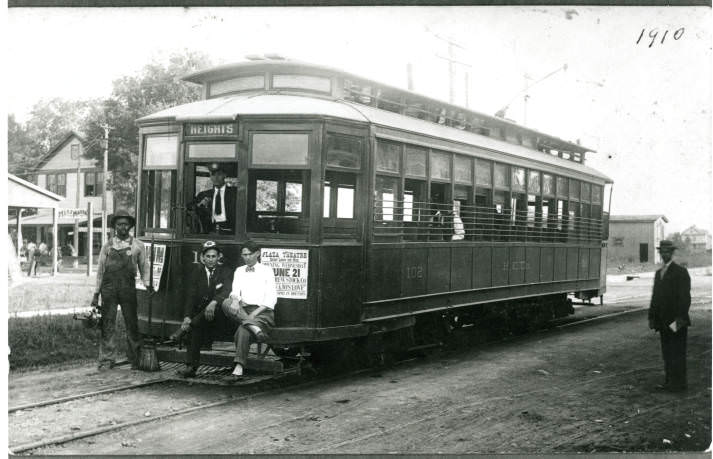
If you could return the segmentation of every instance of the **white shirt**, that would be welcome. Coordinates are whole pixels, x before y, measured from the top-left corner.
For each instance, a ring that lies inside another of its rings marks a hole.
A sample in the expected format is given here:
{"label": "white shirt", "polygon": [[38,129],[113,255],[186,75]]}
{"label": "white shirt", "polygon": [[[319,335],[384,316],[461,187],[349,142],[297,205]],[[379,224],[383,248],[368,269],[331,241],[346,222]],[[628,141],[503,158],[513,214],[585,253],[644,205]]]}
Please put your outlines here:
{"label": "white shirt", "polygon": [[263,306],[270,309],[274,309],[277,299],[277,294],[273,269],[258,262],[254,266],[254,271],[246,272],[247,264],[236,269],[232,286],[232,291],[230,295],[232,299],[254,305]]}
{"label": "white shirt", "polygon": [[668,268],[673,261],[672,258],[668,263],[664,263],[663,267],[661,268],[660,277],[662,280],[666,272]]}
{"label": "white shirt", "polygon": [[[221,188],[214,187],[214,194],[212,202],[212,222],[226,222],[227,220],[225,212],[225,191],[226,185],[224,184]],[[216,215],[215,207],[218,193],[220,193],[221,205],[221,213]]]}

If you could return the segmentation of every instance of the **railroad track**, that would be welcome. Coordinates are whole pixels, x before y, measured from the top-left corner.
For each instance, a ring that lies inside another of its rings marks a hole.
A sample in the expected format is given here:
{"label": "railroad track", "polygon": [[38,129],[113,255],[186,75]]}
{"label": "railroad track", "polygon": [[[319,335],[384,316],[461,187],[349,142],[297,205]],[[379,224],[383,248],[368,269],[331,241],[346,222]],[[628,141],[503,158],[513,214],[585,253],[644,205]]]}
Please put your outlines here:
{"label": "railroad track", "polygon": [[[14,454],[26,453],[37,449],[66,443],[112,432],[143,424],[155,422],[199,411],[236,403],[253,398],[311,387],[380,371],[382,367],[371,367],[326,377],[319,377],[307,380],[302,379],[296,383],[279,384],[280,377],[264,377],[248,380],[235,388],[249,393],[236,394],[208,403],[177,410],[154,416],[141,418],[123,422],[21,444],[11,445],[9,450]],[[8,413],[20,411],[38,409],[94,396],[139,389],[169,382],[176,382],[180,384],[180,380],[174,377],[160,377],[143,382],[111,387],[92,392],[77,394],[9,408]],[[627,314],[645,311],[646,307],[637,307],[629,310],[616,312],[578,320],[554,326],[541,331],[546,332],[608,319]],[[266,380],[272,386],[262,390],[250,391],[257,382],[265,384]],[[533,334],[513,336],[504,340],[498,340],[499,343],[520,340]],[[410,357],[394,363],[397,365],[416,360]],[[186,383],[201,382],[194,380]]]}

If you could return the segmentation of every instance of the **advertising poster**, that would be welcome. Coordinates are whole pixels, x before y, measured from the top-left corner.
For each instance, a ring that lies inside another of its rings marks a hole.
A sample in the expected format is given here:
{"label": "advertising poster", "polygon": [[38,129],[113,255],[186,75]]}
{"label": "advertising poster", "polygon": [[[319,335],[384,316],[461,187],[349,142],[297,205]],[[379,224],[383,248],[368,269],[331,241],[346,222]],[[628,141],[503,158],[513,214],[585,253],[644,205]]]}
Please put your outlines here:
{"label": "advertising poster", "polygon": [[[154,244],[153,263],[153,269],[152,286],[156,292],[159,290],[160,281],[164,265],[166,253],[166,245],[158,244]],[[150,254],[151,242],[143,242],[144,244],[147,257],[147,266],[150,266]],[[139,272],[137,269],[136,280],[136,288],[139,289],[144,290],[143,284],[141,281]]]}
{"label": "advertising poster", "polygon": [[308,278],[309,254],[308,250],[292,249],[283,249],[263,248],[261,252],[261,263],[272,268],[274,272],[278,298],[303,299],[307,299],[308,287]]}

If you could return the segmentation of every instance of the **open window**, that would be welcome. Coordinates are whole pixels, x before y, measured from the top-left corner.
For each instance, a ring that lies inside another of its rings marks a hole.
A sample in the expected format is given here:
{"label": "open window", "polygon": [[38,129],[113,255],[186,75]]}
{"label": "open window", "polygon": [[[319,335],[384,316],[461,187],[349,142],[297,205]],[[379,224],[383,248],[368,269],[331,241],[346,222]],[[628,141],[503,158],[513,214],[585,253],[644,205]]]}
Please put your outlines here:
{"label": "open window", "polygon": [[184,218],[185,230],[186,234],[211,234],[217,236],[230,236],[235,234],[236,226],[238,170],[236,162],[232,161],[188,162],[185,167],[186,201],[186,209]]}
{"label": "open window", "polygon": [[301,170],[251,170],[249,175],[248,194],[248,215],[247,226],[248,232],[281,234],[307,234],[309,226],[308,218],[309,210],[309,200],[308,196],[309,172]]}
{"label": "open window", "polygon": [[359,217],[359,208],[357,204],[358,188],[364,150],[364,138],[356,136],[331,132],[327,134],[325,153],[325,170],[322,201],[322,224],[324,236],[328,238],[340,237],[357,238],[357,221]]}

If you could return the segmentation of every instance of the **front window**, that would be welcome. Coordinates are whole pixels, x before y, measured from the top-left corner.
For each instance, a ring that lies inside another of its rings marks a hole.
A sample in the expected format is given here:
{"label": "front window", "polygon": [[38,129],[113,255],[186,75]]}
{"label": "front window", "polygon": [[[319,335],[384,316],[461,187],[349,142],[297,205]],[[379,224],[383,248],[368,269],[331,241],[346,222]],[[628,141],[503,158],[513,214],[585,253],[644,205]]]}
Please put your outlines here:
{"label": "front window", "polygon": [[[143,164],[143,170],[141,179],[142,197],[141,202],[143,223],[145,228],[153,230],[171,230],[175,228],[174,213],[176,202],[176,184],[177,180],[176,171],[178,163],[178,134],[161,134],[159,135],[149,135],[144,137]],[[97,181],[101,175],[97,175],[94,179],[96,189],[99,185]],[[88,191],[85,185],[85,193]]]}
{"label": "front window", "polygon": [[190,234],[209,234],[229,236],[235,234],[236,223],[237,191],[237,165],[235,161],[225,162],[210,162],[186,163],[187,193],[190,197],[187,201],[185,219],[185,231]]}
{"label": "front window", "polygon": [[309,175],[308,171],[294,170],[251,170],[249,176],[248,198],[249,204],[247,227],[248,232],[284,234],[293,234],[306,233],[308,228],[308,215],[309,203],[308,194]]}

